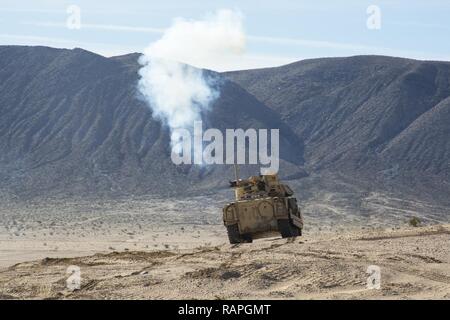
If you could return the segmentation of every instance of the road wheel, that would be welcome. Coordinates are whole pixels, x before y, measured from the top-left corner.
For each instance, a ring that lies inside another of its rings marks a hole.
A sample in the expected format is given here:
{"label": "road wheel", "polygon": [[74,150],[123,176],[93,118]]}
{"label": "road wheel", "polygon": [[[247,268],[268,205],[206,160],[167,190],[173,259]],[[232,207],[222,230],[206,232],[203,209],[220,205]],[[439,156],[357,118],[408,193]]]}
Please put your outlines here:
{"label": "road wheel", "polygon": [[232,225],[226,226],[229,240],[230,244],[247,243],[252,243],[253,240],[251,234],[240,234],[238,224],[234,224]]}
{"label": "road wheel", "polygon": [[232,224],[234,225],[230,225],[226,226],[227,230],[227,232],[230,244],[236,244],[241,242],[241,239],[238,226],[237,224]]}
{"label": "road wheel", "polygon": [[292,223],[289,219],[281,219],[277,221],[278,224],[278,228],[283,239],[284,238],[295,237],[301,235],[300,229],[298,228],[294,225]]}
{"label": "road wheel", "polygon": [[242,235],[241,236],[242,241],[241,239],[241,241],[247,243],[252,243],[253,241],[251,234],[244,234]]}
{"label": "road wheel", "polygon": [[228,239],[228,241],[229,239],[231,244],[242,243],[249,243],[253,242],[252,236],[249,234],[240,234],[238,225],[236,224],[232,224],[231,226],[227,226]]}

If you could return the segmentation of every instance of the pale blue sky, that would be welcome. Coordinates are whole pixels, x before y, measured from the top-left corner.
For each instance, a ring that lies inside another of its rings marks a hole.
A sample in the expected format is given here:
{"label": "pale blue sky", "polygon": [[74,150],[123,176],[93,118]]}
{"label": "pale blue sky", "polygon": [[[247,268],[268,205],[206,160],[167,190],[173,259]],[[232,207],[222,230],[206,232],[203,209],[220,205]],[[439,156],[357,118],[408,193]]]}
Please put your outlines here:
{"label": "pale blue sky", "polygon": [[[237,9],[243,13],[245,30],[248,38],[246,54],[236,64],[233,69],[273,66],[307,58],[369,54],[379,54],[424,59],[450,61],[450,0],[341,0],[291,1],[287,0],[267,1],[256,0],[240,1],[200,0],[196,1],[168,0],[160,1],[138,0],[119,1],[109,0],[29,0],[25,1],[0,0],[0,44],[42,45],[67,48],[80,47],[108,56],[141,51],[150,43],[158,39],[163,29],[169,27],[173,18],[201,19],[205,14],[222,8]],[[82,30],[69,30],[66,26],[68,5],[78,5],[81,9]],[[375,4],[381,9],[381,30],[369,30],[365,24],[368,18],[367,7]]]}

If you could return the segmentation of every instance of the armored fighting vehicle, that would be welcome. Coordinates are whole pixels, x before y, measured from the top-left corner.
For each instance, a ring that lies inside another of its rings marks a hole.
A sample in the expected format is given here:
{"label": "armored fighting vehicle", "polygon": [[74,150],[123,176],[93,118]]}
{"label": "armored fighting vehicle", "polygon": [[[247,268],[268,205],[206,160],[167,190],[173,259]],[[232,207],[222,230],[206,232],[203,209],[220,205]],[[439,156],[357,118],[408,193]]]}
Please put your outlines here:
{"label": "armored fighting vehicle", "polygon": [[267,175],[253,176],[245,180],[241,180],[236,177],[236,181],[230,181],[230,187],[235,189],[235,201],[226,205],[223,209],[223,220],[228,232],[228,237],[231,244],[250,242],[254,239],[268,237],[280,234],[284,238],[301,236],[303,227],[303,218],[295,197],[293,197],[293,192],[287,185],[280,183],[277,174]]}

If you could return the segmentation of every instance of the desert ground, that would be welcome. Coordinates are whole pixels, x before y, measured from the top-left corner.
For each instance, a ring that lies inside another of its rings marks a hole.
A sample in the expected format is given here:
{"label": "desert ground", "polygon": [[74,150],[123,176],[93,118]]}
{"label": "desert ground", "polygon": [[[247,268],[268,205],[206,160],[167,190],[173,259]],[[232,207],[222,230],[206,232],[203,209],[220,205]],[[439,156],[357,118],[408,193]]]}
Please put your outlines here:
{"label": "desert ground", "polygon": [[[227,201],[228,194],[218,195],[213,199],[206,197],[174,199],[154,199],[140,198],[116,200],[57,200],[2,203],[0,234],[0,298],[7,299],[339,299],[450,299],[450,224],[423,217],[421,227],[411,227],[407,220],[424,208],[425,204],[398,204],[399,208],[409,208],[389,215],[380,209],[367,216],[344,214],[345,208],[337,206],[331,195],[304,204],[305,227],[303,236],[293,239],[271,238],[256,240],[251,244],[229,245],[221,219],[220,206]],[[66,285],[69,266],[78,266],[82,275],[79,290],[69,290]],[[372,265],[379,266],[381,278],[380,289],[367,289],[368,267]],[[370,194],[367,206],[374,206],[370,199],[376,199],[377,209],[383,202],[391,213],[397,200]]]}

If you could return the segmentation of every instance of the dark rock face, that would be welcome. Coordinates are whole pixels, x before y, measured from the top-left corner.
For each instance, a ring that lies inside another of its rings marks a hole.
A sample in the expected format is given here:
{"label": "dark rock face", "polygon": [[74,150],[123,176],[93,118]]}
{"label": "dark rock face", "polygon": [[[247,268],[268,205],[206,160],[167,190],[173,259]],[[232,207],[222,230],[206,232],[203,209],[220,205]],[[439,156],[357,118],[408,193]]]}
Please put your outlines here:
{"label": "dark rock face", "polygon": [[[160,194],[189,193],[213,186],[218,187],[227,185],[227,179],[233,176],[229,166],[175,166],[170,159],[169,132],[159,121],[152,118],[151,110],[140,97],[136,87],[139,54],[110,58],[106,58],[81,49],[67,50],[37,47],[2,46],[0,51],[0,168],[1,188],[11,190],[15,195],[76,194],[105,194],[156,193]],[[223,78],[220,82],[221,96],[212,107],[204,122],[210,127],[221,128],[280,128],[282,156],[286,165],[286,172],[301,172],[303,161],[303,145],[296,135],[280,118],[277,113],[266,106],[236,84]],[[219,74],[212,75],[221,78]]]}
{"label": "dark rock face", "polygon": [[[432,199],[444,203],[450,188],[450,63],[421,61],[377,56],[306,60],[276,68],[210,74],[220,80],[221,94],[204,119],[204,125],[216,128],[280,128],[281,176],[298,182],[309,173],[335,172],[383,191],[389,179],[389,187],[410,194],[433,194]],[[0,46],[0,188],[18,196],[63,195],[189,194],[225,187],[228,179],[233,177],[230,166],[175,166],[170,159],[169,133],[166,127],[152,117],[151,110],[139,96],[137,89],[138,54],[107,58],[79,49],[69,50],[40,47]],[[258,174],[255,166],[242,167],[242,175]]]}
{"label": "dark rock face", "polygon": [[326,170],[343,172],[348,176],[357,177],[380,189],[385,188],[386,179],[399,190],[413,191],[419,194],[433,193],[432,198],[441,193],[441,200],[447,203],[450,178],[450,102],[450,63],[422,61],[378,56],[357,56],[355,57],[307,60],[276,68],[233,72],[225,74],[279,114],[305,144],[306,165],[310,171]]}

